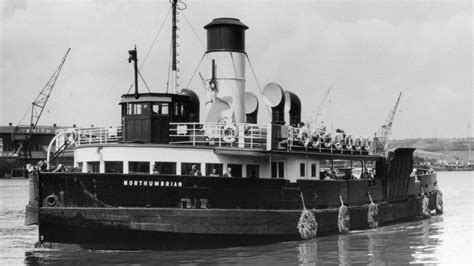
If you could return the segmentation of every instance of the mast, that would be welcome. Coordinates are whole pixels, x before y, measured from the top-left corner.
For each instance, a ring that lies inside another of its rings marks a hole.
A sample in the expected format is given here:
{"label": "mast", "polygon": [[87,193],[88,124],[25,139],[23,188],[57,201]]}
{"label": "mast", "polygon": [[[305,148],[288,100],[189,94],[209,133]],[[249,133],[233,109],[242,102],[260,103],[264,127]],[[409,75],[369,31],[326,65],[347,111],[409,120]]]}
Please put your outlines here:
{"label": "mast", "polygon": [[177,17],[176,19],[177,11],[177,4],[178,0],[172,0],[172,88],[174,93],[177,93],[177,90],[179,85],[177,82],[178,78],[177,73],[177,22]]}

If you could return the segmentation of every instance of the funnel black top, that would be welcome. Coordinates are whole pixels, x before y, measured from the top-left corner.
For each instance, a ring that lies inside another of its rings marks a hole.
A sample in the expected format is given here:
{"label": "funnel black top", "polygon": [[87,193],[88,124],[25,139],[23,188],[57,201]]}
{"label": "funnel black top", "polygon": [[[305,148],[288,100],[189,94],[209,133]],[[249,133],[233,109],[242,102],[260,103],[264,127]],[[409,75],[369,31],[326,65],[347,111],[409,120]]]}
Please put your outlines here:
{"label": "funnel black top", "polygon": [[220,51],[232,51],[241,52],[245,53],[245,31],[249,28],[238,19],[232,18],[216,18],[211,22],[204,27],[207,31],[207,52]]}

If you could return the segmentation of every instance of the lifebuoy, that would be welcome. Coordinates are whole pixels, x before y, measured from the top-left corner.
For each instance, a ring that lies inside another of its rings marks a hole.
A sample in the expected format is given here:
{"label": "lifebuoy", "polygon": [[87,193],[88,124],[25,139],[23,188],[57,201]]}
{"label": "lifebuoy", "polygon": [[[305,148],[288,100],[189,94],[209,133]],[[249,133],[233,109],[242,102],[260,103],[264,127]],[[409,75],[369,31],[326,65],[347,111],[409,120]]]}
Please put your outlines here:
{"label": "lifebuoy", "polygon": [[345,143],[345,148],[349,150],[352,150],[353,146],[353,142],[354,142],[352,137],[351,135],[347,135],[344,141]]}
{"label": "lifebuoy", "polygon": [[330,148],[333,143],[333,138],[331,134],[330,133],[326,133],[324,136],[324,145],[326,148]]}
{"label": "lifebuoy", "polygon": [[236,131],[237,133],[236,127],[231,124],[227,124],[222,130],[223,134],[222,132],[223,138],[222,136],[223,141],[227,143],[231,143],[235,141],[236,135]]}
{"label": "lifebuoy", "polygon": [[369,151],[371,146],[371,142],[369,138],[367,136],[365,139],[364,137],[363,144],[364,145],[362,145],[364,149],[364,150]]}
{"label": "lifebuoy", "polygon": [[355,149],[358,151],[360,151],[362,147],[362,141],[360,137],[356,137],[354,143]]}
{"label": "lifebuoy", "polygon": [[338,133],[336,133],[334,139],[334,147],[339,150],[342,149],[343,145],[343,138],[342,134]]}
{"label": "lifebuoy", "polygon": [[315,148],[319,148],[319,145],[320,147],[322,137],[319,132],[313,132],[312,135],[312,146]]}
{"label": "lifebuoy", "polygon": [[307,132],[301,129],[300,128],[298,135],[297,139],[298,138],[300,142],[300,143],[306,147],[307,147],[307,142],[309,138]]}

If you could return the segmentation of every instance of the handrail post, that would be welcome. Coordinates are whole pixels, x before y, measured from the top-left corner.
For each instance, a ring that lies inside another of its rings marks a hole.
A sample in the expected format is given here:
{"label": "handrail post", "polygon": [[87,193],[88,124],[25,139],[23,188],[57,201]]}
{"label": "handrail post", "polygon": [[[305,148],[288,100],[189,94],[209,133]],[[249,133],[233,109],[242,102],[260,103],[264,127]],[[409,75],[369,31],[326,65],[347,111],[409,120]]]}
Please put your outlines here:
{"label": "handrail post", "polygon": [[193,122],[193,146],[195,146],[195,142],[196,130],[196,124],[197,123]]}

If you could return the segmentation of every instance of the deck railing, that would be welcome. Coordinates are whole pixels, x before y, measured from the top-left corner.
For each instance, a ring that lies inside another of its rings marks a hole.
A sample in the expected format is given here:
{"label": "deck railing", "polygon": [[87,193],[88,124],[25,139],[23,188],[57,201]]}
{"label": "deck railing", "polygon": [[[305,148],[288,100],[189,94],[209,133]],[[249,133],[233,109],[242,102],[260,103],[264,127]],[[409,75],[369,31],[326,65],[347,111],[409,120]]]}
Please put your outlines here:
{"label": "deck railing", "polygon": [[212,123],[170,123],[170,144],[190,144],[194,146],[201,145],[223,147],[233,147],[257,149],[266,149],[267,137],[267,126],[263,126],[254,124],[250,124],[238,123],[234,124]]}
{"label": "deck railing", "polygon": [[[253,124],[233,124],[229,125],[220,123],[170,123],[169,144],[179,144],[196,146],[201,145],[223,147],[233,147],[257,149],[266,149],[267,137],[267,127]],[[74,130],[75,134],[75,145],[78,146],[84,144],[98,144],[117,143],[121,141],[123,136],[123,130],[121,126],[107,126],[103,127],[77,128],[66,130]],[[60,146],[61,142],[56,145]]]}
{"label": "deck railing", "polygon": [[122,140],[122,126],[103,126],[105,127],[100,127],[80,128],[74,129],[76,134],[75,145],[88,144],[100,144],[113,143],[117,143]]}

